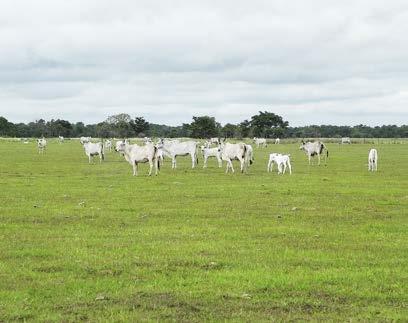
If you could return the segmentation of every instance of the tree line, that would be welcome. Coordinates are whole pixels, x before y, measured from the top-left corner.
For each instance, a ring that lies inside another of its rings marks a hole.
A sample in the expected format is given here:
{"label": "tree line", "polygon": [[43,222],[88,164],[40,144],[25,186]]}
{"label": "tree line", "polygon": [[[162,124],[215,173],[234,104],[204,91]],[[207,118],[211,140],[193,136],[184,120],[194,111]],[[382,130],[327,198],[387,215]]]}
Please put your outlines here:
{"label": "tree line", "polygon": [[229,123],[222,125],[211,116],[194,116],[191,123],[184,123],[179,126],[172,126],[150,123],[141,116],[132,118],[129,114],[123,113],[108,117],[105,121],[95,124],[85,124],[81,122],[72,123],[66,120],[57,119],[48,121],[41,119],[27,123],[12,123],[4,117],[0,117],[0,136],[25,138],[36,137],[52,137],[63,136],[67,138],[85,136],[108,138],[153,137],[167,137],[172,138],[179,137],[208,138],[212,137],[233,138],[261,137],[270,138],[330,138],[341,137],[364,138],[408,138],[408,125],[397,126],[393,125],[387,125],[371,127],[362,124],[354,126],[314,125],[298,127],[290,127],[288,122],[278,115],[267,111],[260,111],[259,113],[237,124]]}

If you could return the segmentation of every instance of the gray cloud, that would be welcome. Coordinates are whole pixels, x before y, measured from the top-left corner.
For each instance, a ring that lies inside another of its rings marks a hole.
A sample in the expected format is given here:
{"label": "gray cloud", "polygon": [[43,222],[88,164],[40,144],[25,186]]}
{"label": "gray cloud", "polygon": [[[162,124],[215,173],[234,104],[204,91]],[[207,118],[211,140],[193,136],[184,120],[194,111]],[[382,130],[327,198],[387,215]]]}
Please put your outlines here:
{"label": "gray cloud", "polygon": [[374,124],[393,123],[400,124],[408,122],[408,44],[403,31],[408,30],[408,4],[404,1],[387,1],[367,0],[326,1],[202,1],[198,3],[190,1],[95,1],[32,1],[15,0],[0,2],[0,113],[12,121],[29,121],[40,118],[63,118],[75,121],[97,122],[114,113],[127,112],[133,115],[143,115],[153,122],[176,124],[190,121],[193,115],[207,114],[213,115],[222,122],[238,122],[261,110],[269,110],[282,115],[294,125],[331,123],[336,124]]}

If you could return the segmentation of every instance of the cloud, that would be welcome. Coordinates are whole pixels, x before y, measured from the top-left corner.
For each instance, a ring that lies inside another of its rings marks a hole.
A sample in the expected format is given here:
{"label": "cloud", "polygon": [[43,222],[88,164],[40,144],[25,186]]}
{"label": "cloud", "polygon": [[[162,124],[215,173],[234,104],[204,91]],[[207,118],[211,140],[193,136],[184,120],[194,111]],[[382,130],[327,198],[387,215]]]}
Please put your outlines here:
{"label": "cloud", "polygon": [[214,115],[221,123],[238,122],[261,110],[268,110],[280,114],[293,125],[332,123],[337,124],[357,124],[407,123],[408,85],[408,44],[403,31],[408,30],[408,4],[404,1],[388,1],[385,7],[383,1],[274,1],[171,1],[79,1],[27,1],[17,0],[0,2],[0,113],[12,121],[29,121],[40,118],[63,118],[73,121],[98,122],[115,113],[126,112],[132,115],[144,115],[149,121],[174,125],[190,121],[193,115]]}

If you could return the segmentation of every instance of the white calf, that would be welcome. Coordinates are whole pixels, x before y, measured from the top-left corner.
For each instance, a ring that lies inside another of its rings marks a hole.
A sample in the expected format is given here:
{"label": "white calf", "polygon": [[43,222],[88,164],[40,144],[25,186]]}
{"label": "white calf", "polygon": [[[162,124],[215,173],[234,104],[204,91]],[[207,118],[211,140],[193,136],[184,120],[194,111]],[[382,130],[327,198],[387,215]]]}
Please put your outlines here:
{"label": "white calf", "polygon": [[233,167],[232,160],[239,160],[240,164],[241,172],[243,173],[246,167],[246,161],[248,160],[247,153],[247,146],[243,143],[234,144],[228,143],[223,143],[221,146],[221,154],[222,160],[223,160],[227,162],[226,173],[228,173],[229,169],[234,173],[234,169]]}
{"label": "white calf", "polygon": [[64,142],[64,137],[63,136],[59,136],[58,139],[60,144]]}
{"label": "white calf", "polygon": [[302,145],[300,146],[300,150],[304,150],[308,157],[309,163],[310,166],[311,162],[311,157],[318,155],[318,165],[320,165],[320,157],[324,150],[326,150],[325,161],[326,163],[329,153],[326,147],[321,141],[311,142],[304,143],[306,142],[302,141]]}
{"label": "white calf", "polygon": [[[276,163],[278,167],[278,174],[285,174],[287,166],[289,169],[290,174],[292,174],[292,171],[290,159],[290,155],[284,155],[276,153],[271,153],[269,159],[268,165],[267,167],[267,171],[270,172],[273,170],[273,164]],[[283,167],[283,172],[282,169],[282,165]]]}
{"label": "white calf", "polygon": [[372,149],[369,151],[368,160],[368,170],[371,171],[377,171],[378,165],[378,153],[376,149]]}
{"label": "white calf", "polygon": [[255,144],[257,145],[257,149],[258,148],[262,145],[263,147],[267,147],[267,142],[265,138],[258,138],[254,137],[253,139]]}
{"label": "white calf", "polygon": [[172,169],[177,168],[176,160],[177,156],[185,156],[190,155],[192,162],[192,168],[195,168],[196,164],[198,164],[197,143],[198,142],[192,141],[181,142],[175,141],[161,141],[158,147],[163,150],[164,155],[169,156],[172,160]]}
{"label": "white calf", "polygon": [[43,137],[44,138],[37,139],[37,143],[38,151],[39,154],[42,153],[42,155],[45,151],[47,144],[47,142],[45,138]]}
{"label": "white calf", "polygon": [[138,175],[138,163],[144,163],[148,162],[150,166],[148,175],[151,176],[153,165],[155,165],[155,175],[157,175],[160,167],[158,152],[158,148],[154,144],[149,142],[142,146],[136,145],[138,144],[130,145],[124,141],[119,150],[124,152],[124,156],[125,158],[133,168],[133,177]]}
{"label": "white calf", "polygon": [[221,169],[222,165],[221,153],[221,149],[220,147],[212,148],[207,147],[208,142],[206,145],[200,147],[203,155],[204,160],[204,164],[203,168],[206,168],[207,166],[207,162],[208,158],[213,157],[215,157],[216,158],[218,162],[218,165]]}
{"label": "white calf", "polygon": [[280,139],[278,138],[275,139],[275,144],[280,144]]}
{"label": "white calf", "polygon": [[341,138],[341,144],[351,144],[351,141],[349,137],[345,137]]}
{"label": "white calf", "polygon": [[85,150],[85,154],[88,156],[89,162],[90,164],[93,157],[99,155],[100,159],[100,162],[105,159],[104,158],[103,144],[100,142],[96,143],[86,142],[83,145],[83,146]]}

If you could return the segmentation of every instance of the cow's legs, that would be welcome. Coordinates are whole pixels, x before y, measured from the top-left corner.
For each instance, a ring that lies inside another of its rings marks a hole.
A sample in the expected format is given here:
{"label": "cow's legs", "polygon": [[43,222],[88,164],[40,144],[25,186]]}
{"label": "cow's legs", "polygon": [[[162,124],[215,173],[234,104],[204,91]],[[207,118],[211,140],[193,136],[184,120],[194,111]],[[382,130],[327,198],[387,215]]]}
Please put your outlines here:
{"label": "cow's legs", "polygon": [[149,171],[148,176],[151,176],[152,171],[153,167],[153,161],[151,160],[149,160],[149,165],[150,167]]}
{"label": "cow's legs", "polygon": [[136,162],[133,162],[133,176],[137,176],[138,172],[138,166]]}
{"label": "cow's legs", "polygon": [[203,168],[206,168],[207,167],[207,163],[208,157],[206,156],[204,156],[204,163]]}
{"label": "cow's legs", "polygon": [[291,165],[290,161],[288,161],[287,164],[289,169],[290,175],[292,174]]}

